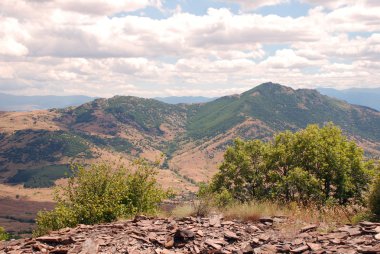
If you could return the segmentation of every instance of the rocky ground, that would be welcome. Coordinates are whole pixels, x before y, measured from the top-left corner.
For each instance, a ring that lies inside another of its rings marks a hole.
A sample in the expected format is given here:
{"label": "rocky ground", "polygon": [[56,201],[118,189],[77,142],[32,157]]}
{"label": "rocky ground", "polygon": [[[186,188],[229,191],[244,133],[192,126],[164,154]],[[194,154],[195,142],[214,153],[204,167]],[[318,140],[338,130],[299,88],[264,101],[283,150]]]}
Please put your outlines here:
{"label": "rocky ground", "polygon": [[224,220],[217,215],[207,218],[199,218],[189,217],[175,220],[170,218],[155,218],[137,217],[133,220],[123,222],[90,226],[82,225],[72,229],[67,228],[39,238],[16,240],[5,242],[0,242],[0,253],[96,253],[127,253],[131,254],[144,253],[166,254],[183,253],[309,253],[380,253],[380,223],[363,222],[355,226],[346,225],[329,233],[324,233],[315,225],[308,225],[303,228],[293,237],[285,237],[277,228],[287,226],[286,219],[280,217],[262,218],[257,222],[243,222]]}

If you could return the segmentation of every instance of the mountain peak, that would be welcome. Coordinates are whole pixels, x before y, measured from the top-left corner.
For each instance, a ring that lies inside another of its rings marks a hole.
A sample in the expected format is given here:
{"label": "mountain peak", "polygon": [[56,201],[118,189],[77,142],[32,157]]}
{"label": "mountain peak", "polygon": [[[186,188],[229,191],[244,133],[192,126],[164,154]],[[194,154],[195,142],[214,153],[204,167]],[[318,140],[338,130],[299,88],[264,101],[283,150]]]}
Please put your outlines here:
{"label": "mountain peak", "polygon": [[278,83],[268,82],[265,83],[263,83],[255,87],[256,88],[261,89],[276,88],[286,87]]}
{"label": "mountain peak", "polygon": [[260,94],[265,95],[269,95],[275,93],[280,93],[293,94],[295,90],[294,90],[290,87],[285,86],[277,83],[270,82],[266,82],[259,85],[243,93],[242,95],[256,95],[260,93]]}

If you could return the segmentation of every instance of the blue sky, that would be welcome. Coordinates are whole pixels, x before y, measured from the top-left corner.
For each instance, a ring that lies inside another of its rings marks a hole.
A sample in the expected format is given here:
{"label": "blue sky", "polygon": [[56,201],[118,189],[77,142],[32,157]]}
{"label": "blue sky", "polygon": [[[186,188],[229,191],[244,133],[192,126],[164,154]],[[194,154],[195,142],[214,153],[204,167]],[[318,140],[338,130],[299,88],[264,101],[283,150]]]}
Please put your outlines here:
{"label": "blue sky", "polygon": [[[299,1],[287,1],[280,4],[275,5],[263,6],[256,9],[248,9],[242,10],[240,4],[235,2],[211,1],[210,0],[194,1],[186,0],[180,1],[169,0],[164,2],[165,8],[174,9],[178,6],[181,6],[182,10],[186,12],[192,13],[198,15],[202,15],[206,14],[209,8],[227,8],[237,15],[243,11],[250,13],[256,13],[264,15],[271,15],[287,16],[296,17],[305,16],[312,5],[308,3],[303,3]],[[156,16],[160,18],[160,15]]]}
{"label": "blue sky", "polygon": [[354,87],[380,87],[380,1],[374,0],[194,0],[55,0],[37,1],[19,0],[16,6],[12,0],[2,0],[0,4],[0,25],[2,29],[0,33],[0,92],[16,94],[49,94],[62,95],[81,94],[95,96],[132,95],[148,97],[177,95],[216,96],[242,92],[264,82],[271,81],[297,88],[333,87],[339,89]]}

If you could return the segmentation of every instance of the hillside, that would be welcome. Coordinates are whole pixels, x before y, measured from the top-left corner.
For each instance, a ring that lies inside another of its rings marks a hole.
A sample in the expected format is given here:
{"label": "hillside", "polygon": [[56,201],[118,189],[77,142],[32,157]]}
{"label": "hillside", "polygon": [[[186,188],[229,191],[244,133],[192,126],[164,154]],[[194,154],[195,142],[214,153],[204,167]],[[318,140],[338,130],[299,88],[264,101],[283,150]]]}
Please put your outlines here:
{"label": "hillside", "polygon": [[372,115],[378,116],[378,112],[364,107],[350,105],[341,101],[324,96],[314,90],[308,90],[304,89],[296,90],[276,84],[270,83],[266,83],[237,96],[227,96],[201,106],[190,119],[189,129],[190,135],[195,137],[212,136],[227,130],[249,118],[258,119],[274,130],[276,131],[289,129],[294,130],[305,127],[310,123],[323,123],[329,121],[333,121],[352,134],[375,140],[380,140],[380,122],[378,117],[370,119]]}
{"label": "hillside", "polygon": [[217,171],[217,165],[221,162],[224,149],[237,137],[267,139],[275,132],[287,129],[296,130],[312,123],[322,124],[331,121],[341,126],[345,133],[365,147],[368,154],[378,156],[380,152],[380,112],[366,107],[351,105],[345,102],[322,95],[314,90],[296,90],[273,83],[265,83],[239,95],[226,96],[207,103],[188,105],[184,104],[172,105],[155,100],[128,96],[118,96],[108,99],[97,99],[79,106],[45,111],[23,112],[0,112],[0,182],[5,183],[20,183],[30,187],[47,186],[53,185],[55,180],[68,173],[68,165],[73,161],[87,163],[101,160],[129,162],[137,157],[143,157],[153,161],[165,154],[160,172],[161,182],[167,186],[173,186],[183,191],[193,190],[195,182],[205,181]]}

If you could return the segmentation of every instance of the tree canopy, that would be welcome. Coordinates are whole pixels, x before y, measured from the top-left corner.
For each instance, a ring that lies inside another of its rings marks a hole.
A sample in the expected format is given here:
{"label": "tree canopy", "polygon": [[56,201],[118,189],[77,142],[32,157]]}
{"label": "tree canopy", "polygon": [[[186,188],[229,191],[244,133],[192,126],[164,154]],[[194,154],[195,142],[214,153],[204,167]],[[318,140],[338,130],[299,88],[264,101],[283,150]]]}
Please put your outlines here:
{"label": "tree canopy", "polygon": [[379,175],[374,182],[371,192],[369,196],[369,206],[370,210],[372,213],[378,219],[380,219],[380,175]]}
{"label": "tree canopy", "polygon": [[345,204],[349,202],[363,202],[363,193],[367,190],[374,171],[374,162],[365,159],[362,149],[343,135],[341,129],[329,122],[326,126],[310,125],[306,128],[294,133],[287,131],[279,133],[269,142],[264,142],[257,140],[244,141],[239,139],[235,140],[234,145],[228,148],[224,155],[224,160],[218,172],[213,178],[209,187],[212,192],[219,193],[227,192],[235,199],[243,202],[255,199],[268,199],[288,202],[293,201],[305,204],[312,202],[317,203],[335,202],[341,204]]}

